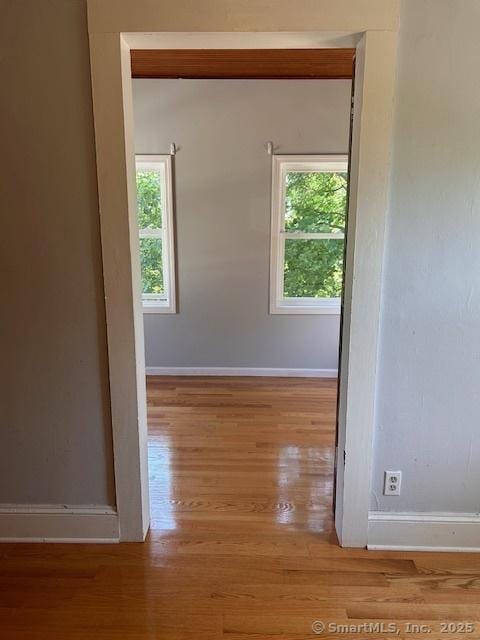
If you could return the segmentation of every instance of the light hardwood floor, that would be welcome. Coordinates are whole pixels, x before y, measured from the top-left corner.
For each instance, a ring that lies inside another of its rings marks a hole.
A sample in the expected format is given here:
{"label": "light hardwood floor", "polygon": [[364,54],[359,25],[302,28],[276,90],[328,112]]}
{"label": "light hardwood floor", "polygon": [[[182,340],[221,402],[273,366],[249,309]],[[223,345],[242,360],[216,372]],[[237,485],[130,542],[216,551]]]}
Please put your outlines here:
{"label": "light hardwood floor", "polygon": [[[480,623],[474,633],[439,633],[442,621],[480,621],[480,556],[472,554],[434,554],[371,552],[338,548],[333,530],[331,504],[336,384],[332,381],[315,379],[219,378],[150,378],[148,382],[152,527],[146,544],[96,545],[4,545],[0,547],[0,640],[147,639],[184,640],[296,640],[313,638],[312,623],[317,620],[338,624],[397,623],[399,631],[325,632],[330,638],[480,638]],[[431,626],[432,632],[405,633],[406,621]]]}

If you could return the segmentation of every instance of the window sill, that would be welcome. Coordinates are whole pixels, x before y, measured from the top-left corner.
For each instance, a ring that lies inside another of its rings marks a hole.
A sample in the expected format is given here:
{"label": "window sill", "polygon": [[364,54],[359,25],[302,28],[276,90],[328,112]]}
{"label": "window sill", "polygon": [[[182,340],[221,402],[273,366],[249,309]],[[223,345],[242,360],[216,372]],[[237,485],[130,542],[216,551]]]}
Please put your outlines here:
{"label": "window sill", "polygon": [[176,314],[176,309],[168,304],[156,303],[149,303],[144,301],[142,304],[144,314]]}

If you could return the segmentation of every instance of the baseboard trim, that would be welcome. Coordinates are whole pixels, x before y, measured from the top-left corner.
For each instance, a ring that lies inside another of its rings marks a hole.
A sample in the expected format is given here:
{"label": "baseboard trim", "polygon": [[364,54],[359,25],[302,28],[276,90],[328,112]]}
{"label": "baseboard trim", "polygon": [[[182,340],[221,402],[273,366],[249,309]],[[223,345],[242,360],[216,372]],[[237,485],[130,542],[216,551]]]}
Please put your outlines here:
{"label": "baseboard trim", "polygon": [[369,512],[367,549],[374,550],[428,551],[439,552],[480,552],[480,514],[474,513],[412,513]]}
{"label": "baseboard trim", "polygon": [[337,369],[310,369],[288,368],[267,368],[227,367],[146,367],[146,375],[173,376],[244,376],[248,377],[252,376],[273,377],[307,377],[330,378],[336,378],[338,374]]}
{"label": "baseboard trim", "polygon": [[117,512],[112,507],[85,507],[54,505],[5,505],[0,505],[0,542],[8,542],[79,543],[83,542],[92,543],[115,543],[119,541],[119,525]]}

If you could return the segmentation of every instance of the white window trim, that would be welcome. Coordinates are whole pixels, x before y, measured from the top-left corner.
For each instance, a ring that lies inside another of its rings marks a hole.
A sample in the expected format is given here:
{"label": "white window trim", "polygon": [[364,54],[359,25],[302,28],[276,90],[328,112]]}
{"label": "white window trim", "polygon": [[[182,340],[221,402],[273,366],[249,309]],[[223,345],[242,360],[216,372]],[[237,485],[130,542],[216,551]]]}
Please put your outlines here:
{"label": "white window trim", "polygon": [[156,294],[142,294],[142,305],[144,314],[159,313],[176,313],[175,259],[173,209],[173,183],[172,160],[171,155],[136,155],[136,169],[153,171],[164,170],[165,188],[162,192],[162,229],[139,229],[139,238],[162,238],[162,258],[165,295],[161,297]]}
{"label": "white window trim", "polygon": [[344,239],[344,234],[336,233],[309,233],[295,232],[284,234],[285,181],[286,173],[296,171],[300,172],[317,171],[347,172],[348,156],[344,154],[330,155],[272,155],[272,198],[271,221],[271,253],[270,276],[270,314],[329,314],[340,315],[341,298],[319,298],[318,301],[312,298],[287,298],[283,297],[284,279],[284,249],[286,236],[294,236],[299,239],[328,239],[333,238]]}

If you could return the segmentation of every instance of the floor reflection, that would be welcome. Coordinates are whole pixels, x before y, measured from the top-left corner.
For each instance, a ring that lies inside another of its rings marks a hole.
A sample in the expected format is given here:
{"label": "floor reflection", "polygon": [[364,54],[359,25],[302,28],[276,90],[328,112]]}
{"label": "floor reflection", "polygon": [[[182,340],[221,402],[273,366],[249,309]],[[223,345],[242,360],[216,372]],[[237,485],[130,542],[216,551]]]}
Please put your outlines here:
{"label": "floor reflection", "polygon": [[172,467],[171,462],[172,454],[170,438],[168,435],[162,435],[157,432],[162,429],[160,424],[159,428],[149,435],[149,446],[148,446],[150,499],[151,509],[151,528],[163,530],[175,530],[177,526],[174,509],[172,501]]}
{"label": "floor reflection", "polygon": [[315,379],[181,378],[149,378],[148,387],[149,411],[149,462],[152,530],[157,535],[166,535],[172,531],[249,532],[259,533],[285,529],[315,533],[330,531],[332,526],[332,487],[336,388],[332,381]]}

